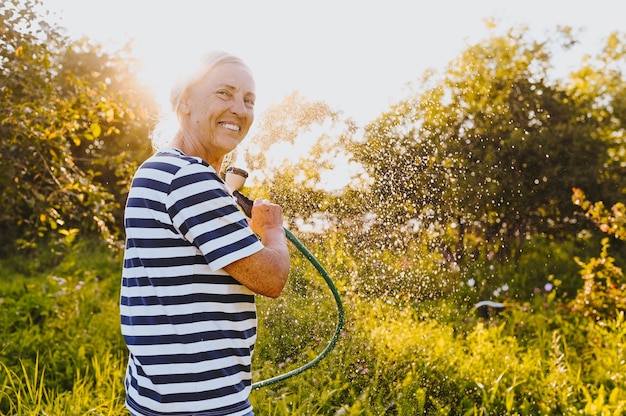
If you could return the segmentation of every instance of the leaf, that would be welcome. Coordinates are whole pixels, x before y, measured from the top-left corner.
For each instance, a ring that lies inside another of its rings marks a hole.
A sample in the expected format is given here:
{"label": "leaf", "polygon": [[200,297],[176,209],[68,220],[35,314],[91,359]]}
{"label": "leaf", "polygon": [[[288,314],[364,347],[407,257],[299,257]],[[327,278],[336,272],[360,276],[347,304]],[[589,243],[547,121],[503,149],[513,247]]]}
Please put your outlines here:
{"label": "leaf", "polygon": [[90,129],[91,133],[92,133],[94,138],[98,138],[101,135],[102,129],[99,123],[96,122],[91,124]]}

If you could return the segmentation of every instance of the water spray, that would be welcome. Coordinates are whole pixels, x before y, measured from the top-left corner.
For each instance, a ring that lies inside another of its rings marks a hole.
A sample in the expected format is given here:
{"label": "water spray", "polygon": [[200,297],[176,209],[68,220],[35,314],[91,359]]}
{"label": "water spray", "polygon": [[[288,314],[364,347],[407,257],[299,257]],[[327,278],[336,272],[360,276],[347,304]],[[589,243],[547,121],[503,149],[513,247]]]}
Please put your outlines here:
{"label": "water spray", "polygon": [[[324,358],[334,347],[338,339],[343,326],[344,318],[344,314],[342,302],[337,289],[334,283],[326,271],[320,263],[298,239],[286,227],[284,229],[287,238],[304,256],[316,269],[325,282],[332,293],[337,307],[337,322],[335,331],[331,339],[323,351],[311,361],[300,367],[281,375],[257,382],[252,384],[252,389],[258,389],[286,379],[299,374],[311,368]],[[226,172],[225,177],[225,182],[232,191],[239,205],[246,215],[251,219],[253,202],[239,191],[243,186],[249,174],[245,170],[233,167],[229,167]]]}

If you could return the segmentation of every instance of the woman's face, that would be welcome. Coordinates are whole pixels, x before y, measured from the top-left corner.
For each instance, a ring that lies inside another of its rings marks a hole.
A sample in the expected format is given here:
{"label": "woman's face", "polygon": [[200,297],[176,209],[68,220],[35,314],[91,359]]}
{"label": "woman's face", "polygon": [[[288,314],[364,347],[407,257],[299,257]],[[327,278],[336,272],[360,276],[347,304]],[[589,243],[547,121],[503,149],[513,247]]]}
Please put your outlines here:
{"label": "woman's face", "polygon": [[248,68],[242,64],[234,63],[225,63],[217,66],[211,70],[209,74],[188,91],[186,99],[183,104],[183,110],[186,115],[185,134],[189,137],[209,155],[215,158],[220,158],[233,150],[246,136],[252,124],[254,117],[255,87],[253,78]]}

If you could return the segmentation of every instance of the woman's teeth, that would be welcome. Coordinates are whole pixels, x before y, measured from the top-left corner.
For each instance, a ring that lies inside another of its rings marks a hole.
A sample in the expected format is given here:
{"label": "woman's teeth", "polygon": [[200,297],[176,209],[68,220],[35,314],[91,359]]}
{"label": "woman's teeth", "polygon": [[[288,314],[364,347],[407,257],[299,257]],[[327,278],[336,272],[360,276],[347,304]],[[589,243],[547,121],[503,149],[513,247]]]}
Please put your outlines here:
{"label": "woman's teeth", "polygon": [[222,123],[222,126],[230,130],[235,131],[240,131],[240,127],[237,125],[232,124],[228,123]]}

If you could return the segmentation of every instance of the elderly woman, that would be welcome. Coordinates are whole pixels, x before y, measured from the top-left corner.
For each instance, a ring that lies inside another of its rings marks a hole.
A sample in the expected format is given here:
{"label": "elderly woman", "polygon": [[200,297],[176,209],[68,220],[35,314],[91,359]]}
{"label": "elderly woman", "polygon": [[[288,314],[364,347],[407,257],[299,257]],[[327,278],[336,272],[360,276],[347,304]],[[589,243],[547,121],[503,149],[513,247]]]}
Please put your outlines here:
{"label": "elderly woman", "polygon": [[253,415],[249,396],[251,388],[251,362],[256,336],[255,294],[277,298],[285,286],[290,268],[281,207],[261,200],[255,201],[250,221],[243,215],[219,174],[224,157],[238,146],[246,136],[254,119],[255,85],[250,69],[237,57],[219,52],[206,56],[199,71],[172,89],[170,100],[179,122],[179,129],[169,144],[143,163],[134,176],[125,211],[126,246],[123,269],[121,295],[121,329],[130,353],[125,383],[127,407],[133,415],[150,416],[160,415],[245,416]]}

